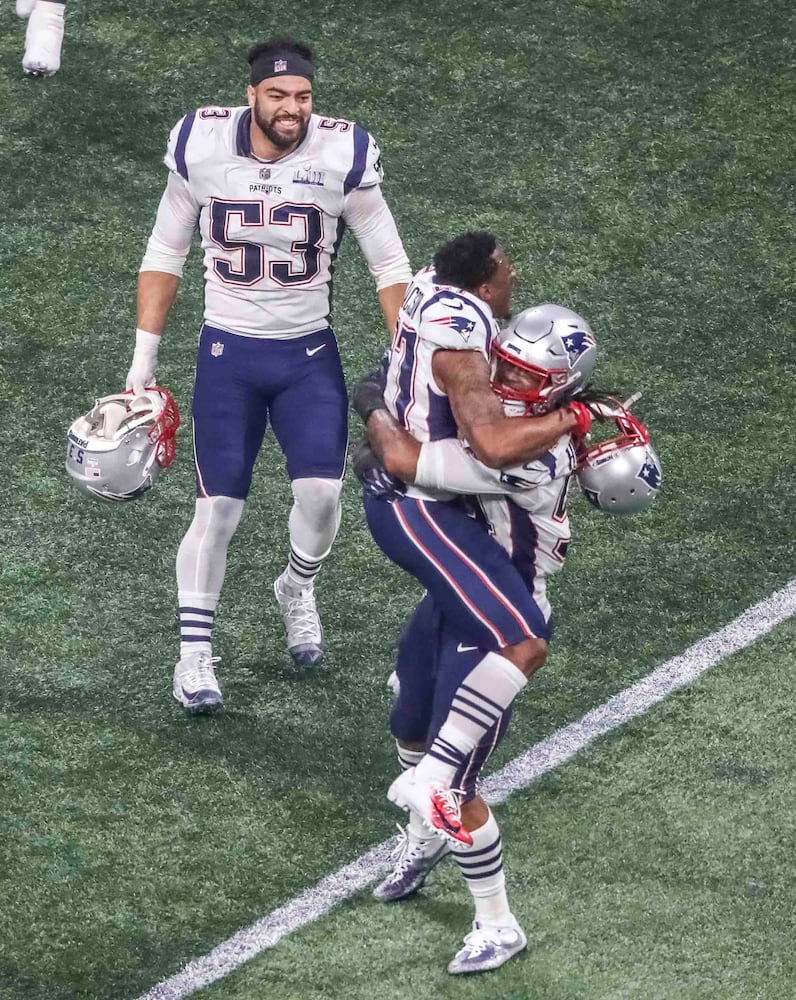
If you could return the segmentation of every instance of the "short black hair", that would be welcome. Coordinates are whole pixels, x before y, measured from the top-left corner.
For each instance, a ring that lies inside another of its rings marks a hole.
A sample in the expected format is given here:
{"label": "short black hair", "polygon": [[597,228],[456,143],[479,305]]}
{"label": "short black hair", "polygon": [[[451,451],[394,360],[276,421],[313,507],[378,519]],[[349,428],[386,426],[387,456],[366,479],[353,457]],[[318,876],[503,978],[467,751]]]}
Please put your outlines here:
{"label": "short black hair", "polygon": [[468,290],[474,290],[494,276],[498,266],[493,254],[498,245],[496,237],[488,231],[469,231],[458,236],[438,249],[433,260],[437,281],[442,284],[447,284]]}
{"label": "short black hair", "polygon": [[249,65],[259,56],[273,53],[278,54],[286,52],[294,52],[307,62],[314,63],[313,54],[310,47],[291,38],[281,37],[273,37],[251,47],[248,52],[247,61]]}

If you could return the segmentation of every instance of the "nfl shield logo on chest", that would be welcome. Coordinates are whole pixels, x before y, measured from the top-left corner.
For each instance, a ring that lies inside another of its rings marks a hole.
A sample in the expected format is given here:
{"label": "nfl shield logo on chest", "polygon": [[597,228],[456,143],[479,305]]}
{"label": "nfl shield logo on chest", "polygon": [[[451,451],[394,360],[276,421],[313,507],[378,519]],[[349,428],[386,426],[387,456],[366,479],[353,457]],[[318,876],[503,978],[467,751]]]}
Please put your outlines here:
{"label": "nfl shield logo on chest", "polygon": [[214,342],[211,346],[211,355],[214,357],[218,357],[222,355],[224,350],[224,342]]}

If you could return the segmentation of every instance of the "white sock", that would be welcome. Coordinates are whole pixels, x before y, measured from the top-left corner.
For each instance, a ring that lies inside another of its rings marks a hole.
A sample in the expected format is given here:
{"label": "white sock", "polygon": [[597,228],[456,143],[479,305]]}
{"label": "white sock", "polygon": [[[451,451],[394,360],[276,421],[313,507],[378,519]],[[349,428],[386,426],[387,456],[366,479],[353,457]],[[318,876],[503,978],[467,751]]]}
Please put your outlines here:
{"label": "white sock", "polygon": [[[415,839],[424,841],[434,838],[437,834],[430,833],[428,828],[418,814],[410,809],[409,814],[408,831]],[[424,751],[408,749],[396,740],[396,747],[400,766],[404,771],[416,766],[424,755]]]}
{"label": "white sock", "polygon": [[528,682],[521,670],[500,654],[489,652],[470,672],[456,691],[447,718],[417,770],[418,777],[425,781],[436,781],[449,786],[459,768],[487,731],[499,721],[502,715]]}
{"label": "white sock", "polygon": [[180,659],[195,653],[205,653],[212,656],[212,632],[215,611],[219,598],[219,594],[203,594],[178,591],[180,626]]}
{"label": "white sock", "polygon": [[502,926],[513,923],[514,919],[510,909],[505,887],[505,877],[502,860],[502,844],[499,828],[490,809],[487,822],[472,833],[473,846],[458,845],[451,851],[464,877],[475,904],[475,918],[481,925]]}

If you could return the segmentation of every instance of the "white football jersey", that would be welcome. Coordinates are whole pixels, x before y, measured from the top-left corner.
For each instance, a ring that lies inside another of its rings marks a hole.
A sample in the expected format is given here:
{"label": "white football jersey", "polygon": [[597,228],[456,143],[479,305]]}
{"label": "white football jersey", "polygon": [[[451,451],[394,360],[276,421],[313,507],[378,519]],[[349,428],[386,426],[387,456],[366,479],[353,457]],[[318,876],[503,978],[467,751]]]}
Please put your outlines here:
{"label": "white football jersey", "polygon": [[[392,345],[384,398],[390,412],[415,439],[422,442],[457,437],[458,432],[448,397],[435,382],[432,367],[433,354],[439,349],[479,351],[488,362],[491,343],[499,328],[488,305],[471,293],[455,287],[437,284],[433,267],[427,267],[416,274],[407,288]],[[410,496],[434,499],[451,498],[452,491],[426,489],[416,485],[407,487]]]}
{"label": "white football jersey", "polygon": [[571,477],[577,467],[577,454],[570,435],[563,435],[556,444],[538,459],[508,469],[498,470],[489,468],[478,461],[463,442],[456,440],[437,441],[422,448],[415,481],[432,488],[449,490],[454,493],[476,495],[491,532],[518,565],[533,567],[534,575],[555,573],[562,567],[571,538],[567,501]]}
{"label": "white football jersey", "polygon": [[195,204],[204,255],[206,321],[228,331],[254,337],[287,337],[304,335],[329,325],[331,306],[331,268],[344,230],[343,215],[349,192],[382,183],[379,148],[370,134],[353,122],[313,114],[304,140],[295,151],[275,162],[260,161],[252,155],[250,140],[251,110],[247,107],[205,107],[187,115],[172,129],[165,158],[167,166],[182,177]]}

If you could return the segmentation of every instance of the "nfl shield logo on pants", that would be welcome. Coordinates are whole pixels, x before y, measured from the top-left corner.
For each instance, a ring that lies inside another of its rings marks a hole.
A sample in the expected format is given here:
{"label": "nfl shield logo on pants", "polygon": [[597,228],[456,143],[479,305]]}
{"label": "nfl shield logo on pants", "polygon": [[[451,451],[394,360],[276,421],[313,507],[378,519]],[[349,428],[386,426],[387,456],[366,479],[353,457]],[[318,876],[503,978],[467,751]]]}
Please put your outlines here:
{"label": "nfl shield logo on pants", "polygon": [[224,350],[224,342],[214,342],[211,346],[211,355],[214,357],[218,357],[222,355]]}

